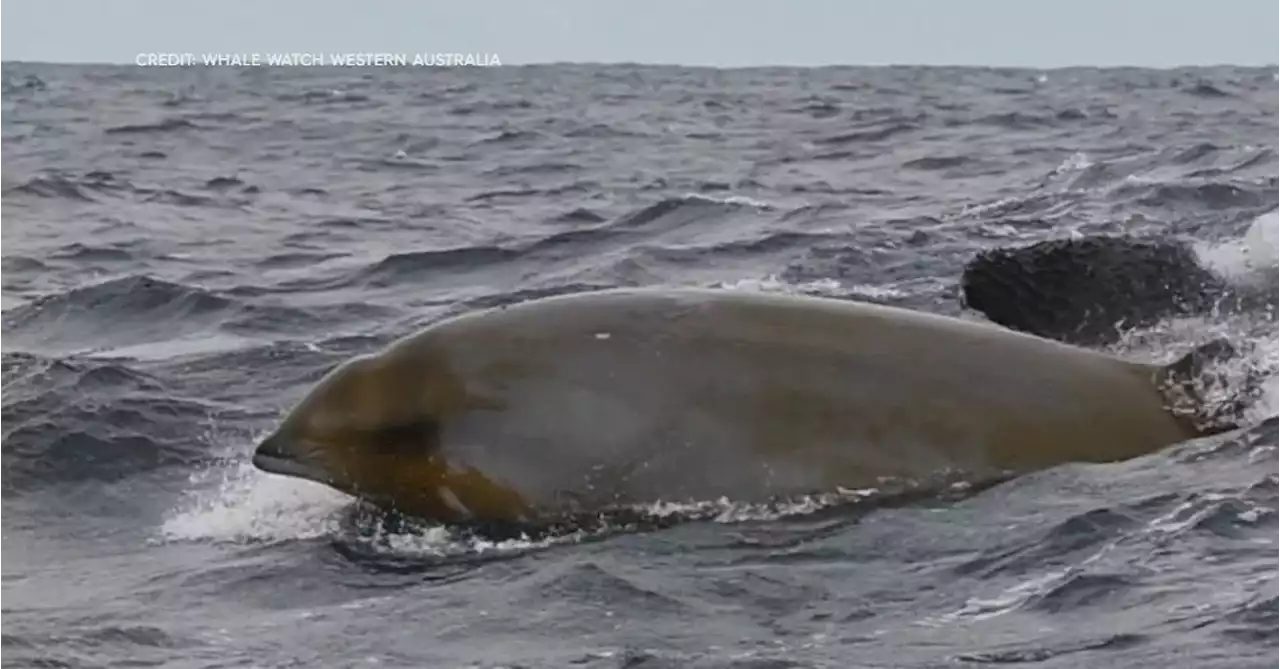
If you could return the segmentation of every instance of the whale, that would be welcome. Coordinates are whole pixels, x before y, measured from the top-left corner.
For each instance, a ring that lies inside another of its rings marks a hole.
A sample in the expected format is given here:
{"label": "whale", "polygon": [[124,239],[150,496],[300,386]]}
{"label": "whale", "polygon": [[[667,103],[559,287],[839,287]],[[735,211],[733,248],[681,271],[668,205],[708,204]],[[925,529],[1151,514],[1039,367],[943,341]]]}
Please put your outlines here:
{"label": "whale", "polygon": [[1267,276],[1229,277],[1204,265],[1191,244],[1172,238],[1147,238],[1128,235],[1093,235],[1084,237],[1046,240],[1024,245],[999,247],[978,253],[964,265],[960,279],[961,305],[983,314],[991,322],[1020,331],[1068,343],[1097,347],[1115,344],[1127,330],[1152,326],[1169,318],[1257,312],[1273,308],[1280,296],[1273,269]]}
{"label": "whale", "polygon": [[453,315],[331,369],[292,406],[257,444],[251,462],[263,472],[318,482],[384,509],[437,523],[540,522],[660,502],[719,500],[765,502],[904,481],[924,486],[942,476],[980,482],[1073,462],[1113,462],[1148,454],[1175,443],[1237,428],[1233,416],[1214,409],[1204,390],[1213,362],[1231,353],[1218,341],[1192,349],[1166,364],[1128,360],[973,319],[833,298],[710,288],[648,287],[600,290],[540,298]]}

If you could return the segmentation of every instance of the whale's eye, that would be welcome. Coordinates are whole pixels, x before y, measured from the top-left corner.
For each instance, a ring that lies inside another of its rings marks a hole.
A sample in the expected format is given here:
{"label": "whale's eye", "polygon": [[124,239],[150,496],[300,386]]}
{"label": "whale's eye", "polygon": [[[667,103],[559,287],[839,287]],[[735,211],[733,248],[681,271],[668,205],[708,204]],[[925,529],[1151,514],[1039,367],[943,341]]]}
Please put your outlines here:
{"label": "whale's eye", "polygon": [[438,442],[439,425],[436,421],[428,419],[418,419],[410,421],[385,424],[371,430],[367,436],[370,446],[383,454],[407,454],[424,455],[434,450]]}

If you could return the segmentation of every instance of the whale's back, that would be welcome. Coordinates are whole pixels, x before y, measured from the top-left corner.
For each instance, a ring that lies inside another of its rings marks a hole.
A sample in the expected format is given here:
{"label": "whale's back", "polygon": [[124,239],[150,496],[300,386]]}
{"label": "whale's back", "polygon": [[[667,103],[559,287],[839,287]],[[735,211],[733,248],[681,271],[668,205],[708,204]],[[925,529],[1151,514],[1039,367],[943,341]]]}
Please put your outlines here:
{"label": "whale's back", "polygon": [[1151,380],[1155,368],[983,324],[888,307],[824,299],[699,290],[628,290],[576,295],[482,312],[445,323],[402,345],[404,355],[423,347],[444,358],[472,392],[503,409],[478,410],[446,421],[446,440],[464,461],[478,463],[536,498],[554,495],[568,477],[594,479],[597,493],[617,499],[652,499],[659,491],[680,497],[731,494],[760,497],[830,488],[872,485],[883,476],[916,477],[951,468],[977,472],[1031,469],[1059,462],[1120,460],[1193,436],[1167,412]]}

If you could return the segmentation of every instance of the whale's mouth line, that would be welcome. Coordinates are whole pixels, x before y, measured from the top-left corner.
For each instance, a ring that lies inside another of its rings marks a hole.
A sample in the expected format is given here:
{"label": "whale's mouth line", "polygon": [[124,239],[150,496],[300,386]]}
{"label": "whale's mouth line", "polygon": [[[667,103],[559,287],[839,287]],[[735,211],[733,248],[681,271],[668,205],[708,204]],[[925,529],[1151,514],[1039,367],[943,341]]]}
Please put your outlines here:
{"label": "whale's mouth line", "polygon": [[264,472],[303,479],[325,484],[332,485],[331,478],[324,469],[311,462],[309,458],[299,456],[299,445],[278,432],[259,443],[252,456],[252,465]]}
{"label": "whale's mouth line", "polygon": [[260,470],[268,473],[293,477],[326,484],[330,483],[330,478],[318,469],[296,459],[269,453],[265,453],[259,450],[252,456],[252,464]]}

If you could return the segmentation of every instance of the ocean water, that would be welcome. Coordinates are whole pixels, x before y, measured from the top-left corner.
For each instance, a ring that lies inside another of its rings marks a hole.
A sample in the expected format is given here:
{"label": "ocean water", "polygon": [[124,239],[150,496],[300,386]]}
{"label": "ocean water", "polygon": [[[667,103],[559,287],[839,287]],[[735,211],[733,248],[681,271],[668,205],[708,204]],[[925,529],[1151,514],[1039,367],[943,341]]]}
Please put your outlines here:
{"label": "ocean water", "polygon": [[936,68],[710,69],[568,65],[474,69],[165,69],[3,64],[3,666],[8,667],[538,667],[629,668],[937,667],[1006,664],[1052,667],[1275,667],[1278,661],[1276,312],[1208,314],[1129,334],[1114,348],[1122,355],[1165,361],[1214,336],[1227,336],[1248,352],[1236,365],[1271,375],[1271,390],[1249,407],[1250,427],[1117,464],[1056,466],[974,494],[900,504],[758,509],[707,499],[714,517],[652,530],[495,542],[440,528],[386,527],[326,487],[257,473],[247,462],[254,442],[328,367],[452,313],[541,295],[612,286],[671,284],[822,294],[963,315],[956,288],[961,266],[979,250],[1075,235],[1126,233],[1193,240],[1208,265],[1242,280],[1275,280],[1278,86],[1274,68],[1051,70]]}

